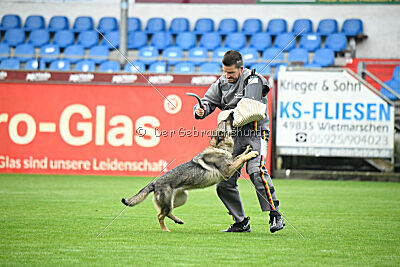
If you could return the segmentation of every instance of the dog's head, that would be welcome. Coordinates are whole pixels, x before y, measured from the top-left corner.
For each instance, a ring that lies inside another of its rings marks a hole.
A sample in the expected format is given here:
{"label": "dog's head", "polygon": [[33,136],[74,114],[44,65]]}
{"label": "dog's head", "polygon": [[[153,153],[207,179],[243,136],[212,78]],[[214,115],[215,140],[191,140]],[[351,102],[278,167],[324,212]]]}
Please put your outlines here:
{"label": "dog's head", "polygon": [[214,147],[219,148],[230,151],[232,154],[233,150],[234,142],[232,136],[232,128],[233,116],[232,113],[229,117],[224,120],[220,121],[210,140],[209,144]]}

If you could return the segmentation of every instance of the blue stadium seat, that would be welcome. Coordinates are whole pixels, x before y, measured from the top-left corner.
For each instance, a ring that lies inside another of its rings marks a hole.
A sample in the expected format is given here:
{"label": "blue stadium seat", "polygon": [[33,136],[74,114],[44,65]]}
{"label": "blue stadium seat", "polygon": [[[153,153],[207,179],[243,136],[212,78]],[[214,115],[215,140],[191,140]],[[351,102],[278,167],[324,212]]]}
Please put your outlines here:
{"label": "blue stadium seat", "polygon": [[330,66],[334,64],[334,51],[328,48],[322,48],[315,51],[314,56],[312,63],[315,63],[321,66],[322,67],[326,67]]}
{"label": "blue stadium seat", "polygon": [[119,30],[115,30],[117,31],[110,31],[105,33],[102,39],[101,45],[103,45],[107,47],[109,49],[114,49],[119,47],[120,43],[120,34]]}
{"label": "blue stadium seat", "polygon": [[20,62],[24,62],[33,58],[34,58],[35,54],[35,50],[33,45],[24,43],[17,46],[16,47],[14,51],[14,57],[20,60]]}
{"label": "blue stadium seat", "polygon": [[166,23],[164,18],[158,17],[153,17],[155,18],[150,18],[147,22],[145,30],[146,33],[151,34],[162,31],[166,31]]}
{"label": "blue stadium seat", "polygon": [[286,52],[286,51],[290,51],[291,49],[295,48],[296,44],[296,37],[294,33],[293,33],[287,32],[289,33],[283,33],[278,35],[275,40],[274,45],[274,47],[281,49]]}
{"label": "blue stadium seat", "polygon": [[183,60],[183,49],[178,46],[172,46],[167,48],[162,52],[162,58],[167,61],[169,65],[174,65]]}
{"label": "blue stadium seat", "polygon": [[74,24],[72,29],[75,33],[79,33],[85,31],[94,30],[94,22],[92,17],[88,16],[79,16],[75,19]]}
{"label": "blue stadium seat", "polygon": [[118,30],[118,22],[116,18],[114,17],[102,17],[99,21],[97,29],[103,34],[111,31],[115,31]]}
{"label": "blue stadium seat", "polygon": [[196,34],[203,34],[209,32],[213,32],[214,30],[214,22],[212,19],[208,18],[201,18],[197,20],[195,24],[194,31],[192,31]]}
{"label": "blue stadium seat", "polygon": [[256,63],[252,65],[251,65],[250,69],[255,69],[257,73],[261,74],[262,75],[269,75],[271,74],[271,70],[270,66],[266,63]]}
{"label": "blue stadium seat", "polygon": [[188,51],[187,59],[195,64],[196,66],[199,65],[204,62],[207,61],[208,57],[208,53],[206,48],[202,47],[194,47]]}
{"label": "blue stadium seat", "polygon": [[8,14],[3,16],[1,22],[0,27],[0,31],[5,31],[9,29],[21,28],[21,19],[19,15],[12,14]]}
{"label": "blue stadium seat", "polygon": [[314,63],[309,63],[305,65],[304,64],[304,68],[313,69],[317,68],[321,68],[322,66],[320,64]]}
{"label": "blue stadium seat", "polygon": [[270,34],[265,32],[260,32],[262,33],[257,33],[251,36],[249,46],[254,48],[259,51],[262,51],[271,46],[271,38]]}
{"label": "blue stadium seat", "polygon": [[235,50],[239,50],[243,48],[246,44],[246,37],[243,33],[239,32],[237,33],[232,33],[227,35],[225,42],[225,46],[231,49]]}
{"label": "blue stadium seat", "polygon": [[57,31],[54,36],[53,43],[57,45],[61,48],[65,48],[65,47],[73,44],[74,42],[74,33],[70,30],[59,30],[61,31]]}
{"label": "blue stadium seat", "polygon": [[215,32],[209,32],[204,34],[203,34],[200,39],[200,45],[208,50],[212,50],[216,48],[221,46],[221,36],[219,33]]}
{"label": "blue stadium seat", "polygon": [[325,47],[328,48],[332,49],[335,52],[339,52],[347,48],[347,39],[345,35],[341,33],[335,33],[328,35],[325,41]]}
{"label": "blue stadium seat", "polygon": [[246,19],[243,23],[242,29],[242,33],[246,35],[251,35],[262,31],[262,22],[260,19],[254,18],[250,18],[252,19]]}
{"label": "blue stadium seat", "polygon": [[259,58],[258,51],[254,48],[250,48],[246,47],[248,48],[244,48],[239,51],[242,56],[244,63],[245,66],[248,66],[256,62]]}
{"label": "blue stadium seat", "polygon": [[52,16],[49,22],[48,29],[51,33],[52,32],[64,30],[68,30],[69,28],[69,21],[67,17],[65,16]]}
{"label": "blue stadium seat", "polygon": [[392,80],[400,80],[400,65],[397,65],[394,69],[393,71]]}
{"label": "blue stadium seat", "polygon": [[149,68],[149,72],[152,73],[166,73],[167,71],[167,65],[165,61],[157,61],[150,64]]}
{"label": "blue stadium seat", "polygon": [[285,19],[281,19],[277,18],[278,19],[271,19],[268,23],[266,31],[267,32],[271,35],[274,36],[287,32],[287,23]]}
{"label": "blue stadium seat", "polygon": [[174,34],[178,34],[178,33],[190,31],[190,24],[188,19],[186,18],[174,18],[171,22],[169,30],[170,33]]}
{"label": "blue stadium seat", "polygon": [[176,64],[173,69],[173,72],[177,74],[191,74],[195,72],[195,65],[191,62],[181,62],[177,64]]}
{"label": "blue stadium seat", "polygon": [[138,59],[144,63],[144,64],[148,65],[154,62],[158,59],[159,53],[158,49],[152,46],[147,46],[140,48],[138,54]]}
{"label": "blue stadium seat", "polygon": [[52,44],[48,44],[43,46],[40,48],[39,56],[44,63],[52,61],[56,59],[60,56],[60,49],[58,45]]}
{"label": "blue stadium seat", "polygon": [[36,59],[31,59],[29,60],[25,63],[24,70],[39,70],[39,61]]}
{"label": "blue stadium seat", "polygon": [[128,49],[139,49],[147,45],[148,39],[147,34],[142,31],[137,31],[133,32],[129,32],[128,35],[127,45]]}
{"label": "blue stadium seat", "polygon": [[26,18],[24,26],[24,30],[28,32],[35,30],[44,29],[45,27],[45,20],[43,16],[39,15],[31,15]]}
{"label": "blue stadium seat", "polygon": [[284,60],[284,55],[281,49],[273,47],[274,48],[268,48],[262,52],[262,61],[268,63],[270,64],[268,65],[274,66],[278,64]]}
{"label": "blue stadium seat", "polygon": [[83,31],[79,33],[78,37],[77,44],[81,45],[85,48],[90,48],[96,45],[98,45],[99,41],[99,33],[95,30],[90,30],[88,31]]}
{"label": "blue stadium seat", "polygon": [[337,19],[322,19],[319,23],[317,29],[317,33],[322,36],[326,36],[333,33],[337,33],[338,31],[338,24],[336,20]]}
{"label": "blue stadium seat", "polygon": [[34,29],[36,30],[32,30],[29,35],[28,42],[36,47],[40,47],[50,42],[50,34],[47,29]]}
{"label": "blue stadium seat", "polygon": [[95,62],[91,60],[81,60],[75,64],[74,70],[76,71],[83,72],[94,72],[95,70]]}
{"label": "blue stadium seat", "polygon": [[217,32],[222,35],[226,35],[230,33],[237,32],[238,32],[238,22],[236,19],[232,18],[225,18],[220,21],[219,26]]}
{"label": "blue stadium seat", "polygon": [[217,48],[213,51],[212,56],[212,61],[221,62],[224,55],[229,49],[230,48],[224,47],[221,47]]}
{"label": "blue stadium seat", "polygon": [[128,20],[128,33],[132,32],[141,31],[141,20],[139,18],[135,17],[129,17]]}
{"label": "blue stadium seat", "polygon": [[314,32],[313,31],[313,25],[311,20],[309,19],[299,19],[295,20],[293,25],[292,32],[296,35],[301,33],[301,35]]}
{"label": "blue stadium seat", "polygon": [[71,63],[75,63],[83,59],[84,57],[85,51],[83,46],[79,45],[71,45],[67,47],[66,46],[64,53],[64,58],[69,60]]}
{"label": "blue stadium seat", "polygon": [[14,47],[20,44],[24,43],[25,39],[25,33],[22,29],[16,28],[12,28],[14,29],[9,29],[5,32],[4,41],[4,42],[9,44],[10,46]]}
{"label": "blue stadium seat", "polygon": [[172,43],[172,34],[169,32],[161,31],[163,32],[157,32],[152,35],[151,40],[151,45],[157,48],[158,49],[162,50],[171,45]]}
{"label": "blue stadium seat", "polygon": [[221,63],[213,62],[205,62],[207,63],[203,63],[199,66],[198,73],[203,74],[221,74]]}
{"label": "blue stadium seat", "polygon": [[7,70],[16,70],[20,69],[20,61],[18,59],[14,58],[5,58],[7,59],[3,59],[0,64],[0,69]]}
{"label": "blue stadium seat", "polygon": [[102,62],[99,67],[99,71],[102,72],[112,73],[119,72],[121,69],[120,63],[115,61],[111,61],[107,60],[109,61]]}
{"label": "blue stadium seat", "polygon": [[[391,80],[384,82],[387,86],[388,86],[398,94],[400,95],[400,80],[395,80],[391,79]],[[381,93],[387,97],[391,100],[398,100],[395,96],[382,86],[381,89]]]}
{"label": "blue stadium seat", "polygon": [[133,62],[129,62],[125,64],[124,69],[125,72],[136,73],[142,73],[146,71],[146,67],[144,63],[139,61],[135,61]]}
{"label": "blue stadium seat", "polygon": [[0,43],[0,60],[3,59],[8,58],[10,55],[10,46],[6,43]]}
{"label": "blue stadium seat", "polygon": [[303,48],[311,52],[315,51],[317,49],[321,48],[321,36],[318,34],[310,33],[308,34],[302,35],[300,41],[300,48]]}
{"label": "blue stadium seat", "polygon": [[176,45],[181,47],[182,49],[187,50],[193,48],[196,44],[196,36],[194,33],[190,32],[182,32],[184,33],[179,33],[176,38]]}
{"label": "blue stadium seat", "polygon": [[71,69],[70,62],[68,60],[64,59],[58,59],[56,60],[51,62],[49,68],[49,70],[54,71],[70,71]]}
{"label": "blue stadium seat", "polygon": [[88,59],[94,60],[93,61],[97,64],[99,64],[107,60],[108,60],[109,56],[110,53],[108,48],[102,45],[97,45],[90,48],[88,54]]}
{"label": "blue stadium seat", "polygon": [[289,63],[293,63],[302,62],[303,65],[307,64],[309,61],[309,57],[308,52],[306,49],[302,48],[295,48],[290,51],[289,51],[287,60]]}
{"label": "blue stadium seat", "polygon": [[341,32],[345,34],[347,36],[356,36],[360,34],[363,34],[363,24],[361,20],[359,19],[346,19],[343,24]]}

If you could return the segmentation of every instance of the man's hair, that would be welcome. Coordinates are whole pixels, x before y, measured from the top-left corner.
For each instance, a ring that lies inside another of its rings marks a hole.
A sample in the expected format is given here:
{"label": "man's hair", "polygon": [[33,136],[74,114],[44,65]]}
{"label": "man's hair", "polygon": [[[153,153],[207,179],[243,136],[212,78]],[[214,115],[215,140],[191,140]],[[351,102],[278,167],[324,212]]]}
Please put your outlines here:
{"label": "man's hair", "polygon": [[231,66],[235,65],[236,68],[241,68],[239,67],[243,66],[243,60],[241,55],[238,51],[232,50],[228,50],[224,55],[222,60],[222,64],[225,66]]}

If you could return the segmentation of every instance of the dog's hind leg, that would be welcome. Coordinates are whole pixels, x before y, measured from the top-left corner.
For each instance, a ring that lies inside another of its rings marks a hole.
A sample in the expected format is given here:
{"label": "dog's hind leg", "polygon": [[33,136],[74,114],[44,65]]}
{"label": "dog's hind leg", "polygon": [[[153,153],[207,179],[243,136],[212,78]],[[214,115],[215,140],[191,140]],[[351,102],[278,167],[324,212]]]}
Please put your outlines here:
{"label": "dog's hind leg", "polygon": [[158,218],[162,231],[169,232],[171,231],[166,227],[166,226],[164,222],[165,216],[165,215],[160,212],[158,215]]}
{"label": "dog's hind leg", "polygon": [[[173,208],[175,208],[184,205],[187,200],[187,198],[188,194],[186,190],[176,190],[174,195],[173,202]],[[179,218],[173,215],[171,211],[167,216],[167,217],[171,219],[176,223],[180,224],[184,224],[184,221],[183,221]]]}

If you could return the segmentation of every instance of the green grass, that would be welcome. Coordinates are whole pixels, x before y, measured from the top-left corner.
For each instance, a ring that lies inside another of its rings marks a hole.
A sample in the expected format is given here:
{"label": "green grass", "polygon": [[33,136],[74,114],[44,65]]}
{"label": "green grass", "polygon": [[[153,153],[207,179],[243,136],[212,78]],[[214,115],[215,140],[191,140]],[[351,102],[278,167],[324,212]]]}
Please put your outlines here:
{"label": "green grass", "polygon": [[150,197],[138,206],[126,209],[102,235],[95,237],[124,208],[120,201],[120,197],[129,197],[149,182],[149,178],[72,176],[4,175],[0,176],[0,265],[102,265],[111,266],[118,265],[181,266],[194,265],[211,266],[263,265],[294,266],[327,265],[352,266],[357,265],[400,266],[400,183],[388,183],[341,181],[274,180],[283,213],[306,238],[301,238],[288,224],[283,231],[271,235],[267,229],[268,215],[260,211],[254,190],[245,179],[238,182],[247,215],[251,217],[252,233],[220,233],[221,229],[227,228],[232,222],[213,187],[202,190],[190,191],[188,202],[182,207],[176,209],[174,214],[185,221],[185,225],[176,225],[171,220],[166,221],[171,233],[161,232]]}

